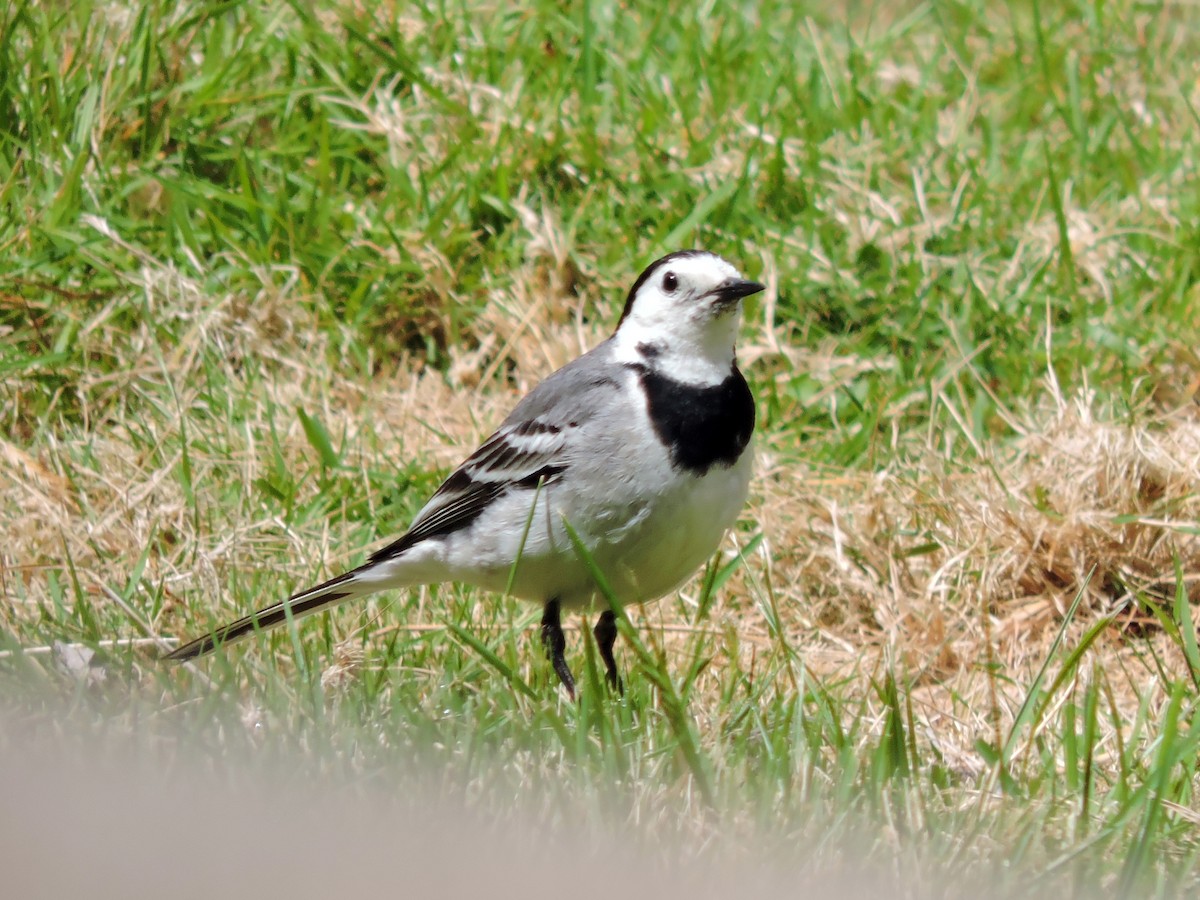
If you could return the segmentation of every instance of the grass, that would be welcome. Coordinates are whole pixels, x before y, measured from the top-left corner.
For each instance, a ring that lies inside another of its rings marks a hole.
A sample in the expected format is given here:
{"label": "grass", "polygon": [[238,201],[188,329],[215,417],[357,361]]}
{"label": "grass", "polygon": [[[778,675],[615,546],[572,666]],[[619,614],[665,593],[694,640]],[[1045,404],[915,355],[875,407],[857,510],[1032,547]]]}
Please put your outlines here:
{"label": "grass", "polygon": [[[87,734],[125,736],[169,767],[184,745],[215,766],[266,771],[286,755],[297,783],[315,775],[357,788],[405,783],[409,763],[489,816],[521,799],[540,821],[628,829],[665,854],[766,852],[827,867],[865,862],[912,878],[1026,891],[1168,896],[1196,889],[1199,653],[1194,632],[1200,514],[1199,197],[1192,189],[1200,121],[1193,73],[1200,35],[1186,4],[945,2],[801,8],[777,1],[698,9],[579,4],[58,4],[17,0],[0,12],[0,572],[0,677],[10,718],[49,733],[64,714]],[[771,289],[748,307],[740,355],[759,402],[759,476],[744,520],[705,575],[623,626],[624,699],[604,691],[582,626],[570,636],[583,699],[565,704],[536,646],[536,611],[455,585],[382,597],[185,669],[158,664],[155,639],[191,635],[351,564],[398,532],[471,442],[485,435],[524,390],[612,328],[624,287],[654,255],[694,244],[722,252]]]}

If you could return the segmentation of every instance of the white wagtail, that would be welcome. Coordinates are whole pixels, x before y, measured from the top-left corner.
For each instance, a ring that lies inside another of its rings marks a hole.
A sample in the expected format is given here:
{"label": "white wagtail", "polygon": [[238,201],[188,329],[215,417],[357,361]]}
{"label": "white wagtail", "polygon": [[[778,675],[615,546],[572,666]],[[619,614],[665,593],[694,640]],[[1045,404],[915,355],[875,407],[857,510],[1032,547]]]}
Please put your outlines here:
{"label": "white wagtail", "polygon": [[603,606],[594,633],[610,685],[620,688],[613,652],[617,632],[615,615],[599,594],[594,577],[566,531],[569,524],[621,603],[641,603],[671,592],[711,556],[745,502],[752,468],[753,397],[736,363],[735,346],[742,298],[765,289],[710,252],[690,250],[672,253],[651,264],[633,284],[614,335],[547,378],[524,397],[496,431],[444,481],[403,536],[371,555],[365,564],[185,644],[169,655],[173,659],[189,659],[251,634],[347,600],[383,590],[454,580],[502,593],[510,583],[514,596],[545,605],[540,634],[555,672],[573,698],[574,679],[564,657],[561,611]]}

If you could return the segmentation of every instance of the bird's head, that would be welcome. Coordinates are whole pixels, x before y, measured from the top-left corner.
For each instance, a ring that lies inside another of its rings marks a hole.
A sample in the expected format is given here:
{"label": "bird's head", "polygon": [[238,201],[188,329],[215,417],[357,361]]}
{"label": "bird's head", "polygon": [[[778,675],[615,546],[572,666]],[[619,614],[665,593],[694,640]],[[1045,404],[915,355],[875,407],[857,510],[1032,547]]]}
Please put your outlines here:
{"label": "bird's head", "polygon": [[764,290],[764,285],[745,279],[733,265],[711,252],[689,249],[663,256],[644,270],[630,290],[615,337],[618,359],[650,365],[677,379],[690,382],[716,382],[725,378],[734,362],[734,349],[742,298]]}

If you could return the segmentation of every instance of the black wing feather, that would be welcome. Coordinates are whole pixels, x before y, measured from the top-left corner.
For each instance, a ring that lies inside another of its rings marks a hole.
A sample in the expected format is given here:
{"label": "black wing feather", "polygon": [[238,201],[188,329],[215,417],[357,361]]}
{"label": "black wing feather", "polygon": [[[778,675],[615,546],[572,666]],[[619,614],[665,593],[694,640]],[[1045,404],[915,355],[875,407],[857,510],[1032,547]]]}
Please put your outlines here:
{"label": "black wing feather", "polygon": [[394,558],[424,539],[445,535],[467,527],[479,517],[495,499],[509,490],[534,488],[556,481],[568,467],[558,459],[564,440],[543,440],[531,450],[521,446],[523,439],[557,437],[562,429],[533,419],[505,427],[493,434],[444,481],[403,536],[372,554],[367,566]]}

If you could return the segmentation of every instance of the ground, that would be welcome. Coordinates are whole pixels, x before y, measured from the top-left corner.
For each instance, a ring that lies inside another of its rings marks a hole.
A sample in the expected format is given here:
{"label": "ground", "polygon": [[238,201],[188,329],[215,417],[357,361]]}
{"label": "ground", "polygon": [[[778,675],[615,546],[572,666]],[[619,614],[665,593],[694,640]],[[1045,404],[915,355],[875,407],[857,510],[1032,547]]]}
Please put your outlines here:
{"label": "ground", "polygon": [[[86,747],[102,734],[172,766],[182,750],[231,781],[278,763],[344,787],[406,784],[416,775],[488,817],[519,801],[532,823],[636,831],[643,846],[672,858],[765,852],[821,869],[854,861],[1017,893],[1037,887],[1161,896],[1195,887],[1200,493],[1197,134],[1199,30],[1186,4],[844,4],[808,11],[772,2],[718,8],[464,4],[453,10],[392,3],[239,6],[22,2],[0,16],[0,408],[0,671],[11,735]],[[748,305],[738,353],[759,405],[758,468],[747,510],[710,567],[676,595],[632,614],[620,645],[626,697],[605,693],[580,620],[567,632],[583,700],[566,703],[536,643],[537,609],[456,585],[382,596],[182,668],[162,664],[163,648],[356,563],[396,535],[446,474],[535,382],[611,332],[632,278],[663,251],[708,246],[769,287]]]}

